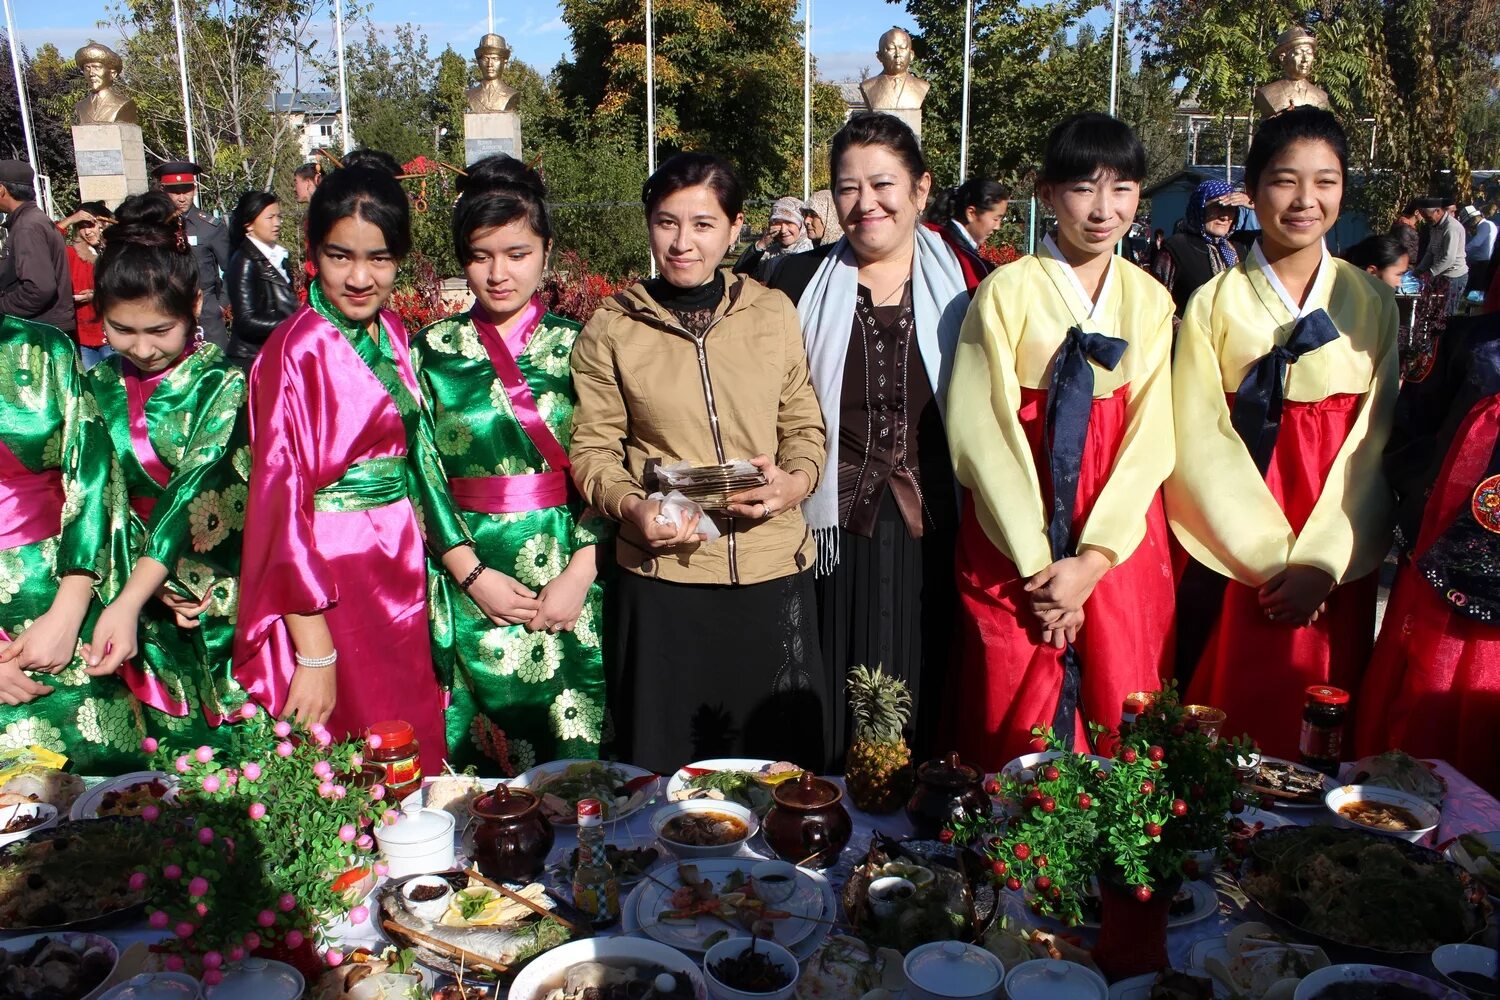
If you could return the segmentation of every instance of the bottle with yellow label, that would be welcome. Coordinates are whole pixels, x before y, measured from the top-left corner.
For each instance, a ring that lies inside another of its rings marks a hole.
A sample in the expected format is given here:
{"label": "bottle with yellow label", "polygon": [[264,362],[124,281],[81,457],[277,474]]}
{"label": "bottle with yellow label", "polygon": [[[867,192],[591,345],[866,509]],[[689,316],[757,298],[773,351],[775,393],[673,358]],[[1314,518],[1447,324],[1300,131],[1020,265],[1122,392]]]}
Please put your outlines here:
{"label": "bottle with yellow label", "polygon": [[618,880],[607,858],[604,836],[602,806],[598,799],[582,799],[577,805],[578,855],[572,883],[574,905],[587,916],[595,927],[606,927],[618,921],[620,912]]}

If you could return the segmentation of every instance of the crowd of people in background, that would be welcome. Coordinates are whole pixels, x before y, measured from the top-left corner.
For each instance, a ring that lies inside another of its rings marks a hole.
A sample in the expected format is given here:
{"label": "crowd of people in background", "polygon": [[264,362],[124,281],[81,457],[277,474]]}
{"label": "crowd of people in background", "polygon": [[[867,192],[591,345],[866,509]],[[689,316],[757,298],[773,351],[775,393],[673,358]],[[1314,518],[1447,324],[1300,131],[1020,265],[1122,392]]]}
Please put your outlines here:
{"label": "crowd of people in background", "polygon": [[[737,259],[747,197],[732,163],[708,153],[678,153],[648,178],[641,194],[656,276],[617,292],[583,324],[545,312],[538,294],[554,243],[543,177],[515,159],[494,156],[469,166],[451,210],[452,245],[475,304],[466,312],[408,331],[388,306],[411,241],[411,207],[388,154],[357,150],[334,170],[298,169],[302,247],[281,245],[283,206],[271,192],[247,191],[224,221],[195,206],[196,165],[161,165],[155,191],[53,222],[35,205],[28,164],[0,161],[0,207],[8,232],[0,273],[0,744],[48,744],[95,774],[132,768],[142,736],[178,734],[208,744],[245,701],[349,735],[391,718],[410,725],[429,772],[448,762],[512,776],[545,759],[614,755],[660,772],[709,756],[765,757],[836,769],[851,737],[845,682],[852,666],[881,664],[911,688],[916,753],[952,748],[990,771],[1028,749],[1036,725],[1089,741],[1087,722],[1114,723],[1126,696],[1175,679],[1191,701],[1219,706],[1269,753],[1295,757],[1305,689],[1326,684],[1351,692],[1358,755],[1392,747],[1448,760],[1494,791],[1500,771],[1488,747],[1500,691],[1500,377],[1497,320],[1461,320],[1467,292],[1490,281],[1496,228],[1485,212],[1438,195],[1409,204],[1391,228],[1334,257],[1326,246],[1346,193],[1348,141],[1332,114],[1302,106],[1262,122],[1248,153],[1243,190],[1212,180],[1195,190],[1179,232],[1151,232],[1138,218],[1146,152],[1128,125],[1097,112],[1065,118],[1049,134],[1034,191],[1049,224],[1034,252],[1002,265],[988,250],[1013,193],[990,178],[936,190],[917,137],[895,116],[855,113],[831,140],[829,190],[775,202],[766,228]],[[668,494],[661,467],[740,462],[759,480],[709,510]],[[1374,628],[1379,569],[1395,550],[1401,566],[1382,631]],[[1416,282],[1409,315],[1395,293]]]}

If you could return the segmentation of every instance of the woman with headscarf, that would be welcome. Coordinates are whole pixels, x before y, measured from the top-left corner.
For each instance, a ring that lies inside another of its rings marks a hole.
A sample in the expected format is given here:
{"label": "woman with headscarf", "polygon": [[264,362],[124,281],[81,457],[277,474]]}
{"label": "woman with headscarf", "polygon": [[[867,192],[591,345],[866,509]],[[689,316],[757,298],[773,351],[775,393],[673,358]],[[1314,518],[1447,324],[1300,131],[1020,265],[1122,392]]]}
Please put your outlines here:
{"label": "woman with headscarf", "polygon": [[809,236],[814,246],[819,247],[836,243],[844,234],[838,218],[831,189],[821,189],[812,193],[804,213]]}
{"label": "woman with headscarf", "polygon": [[800,200],[789,196],[775,202],[767,229],[760,239],[739,257],[732,269],[734,274],[748,274],[765,283],[784,257],[814,249],[813,243],[808,234]]}
{"label": "woman with headscarf", "polygon": [[1246,246],[1231,237],[1239,217],[1240,207],[1249,204],[1244,192],[1236,192],[1230,183],[1220,180],[1206,180],[1198,186],[1189,202],[1183,231],[1166,240],[1152,266],[1153,275],[1171,291],[1175,306],[1175,314],[1180,319],[1193,292],[1219,273],[1236,266],[1246,253]]}

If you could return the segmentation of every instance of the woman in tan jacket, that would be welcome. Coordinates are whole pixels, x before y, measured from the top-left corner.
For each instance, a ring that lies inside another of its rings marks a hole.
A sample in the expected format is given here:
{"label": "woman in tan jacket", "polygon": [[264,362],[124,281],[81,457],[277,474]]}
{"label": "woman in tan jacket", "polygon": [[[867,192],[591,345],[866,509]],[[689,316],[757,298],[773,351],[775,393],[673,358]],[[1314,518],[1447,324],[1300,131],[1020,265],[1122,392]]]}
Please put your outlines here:
{"label": "woman in tan jacket", "polygon": [[[786,297],[742,276],[725,277],[719,266],[741,228],[743,189],[728,163],[704,153],[674,156],[646,181],[643,192],[653,256],[663,277],[641,283],[610,298],[587,323],[574,348],[573,373],[578,399],[570,458],[576,483],[589,503],[620,524],[616,555],[622,571],[613,589],[614,637],[607,650],[608,696],[622,758],[666,774],[694,760],[730,755],[789,760],[814,768],[824,765],[822,676],[812,584],[814,546],[799,505],[818,484],[826,454],[822,414],[811,384],[797,313]],[[651,496],[647,464],[714,464],[748,459],[762,470],[767,484],[734,497],[726,510],[676,523]]]}

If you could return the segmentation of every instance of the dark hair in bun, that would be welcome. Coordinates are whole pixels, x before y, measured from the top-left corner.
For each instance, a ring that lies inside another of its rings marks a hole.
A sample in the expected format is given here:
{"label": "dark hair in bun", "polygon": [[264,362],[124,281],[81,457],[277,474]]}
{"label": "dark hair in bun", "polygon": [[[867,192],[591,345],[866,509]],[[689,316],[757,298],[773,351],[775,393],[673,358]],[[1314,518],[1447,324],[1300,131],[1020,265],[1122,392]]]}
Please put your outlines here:
{"label": "dark hair in bun", "polygon": [[352,165],[333,170],[318,187],[309,202],[306,220],[306,239],[313,254],[323,245],[335,225],[344,218],[359,218],[378,228],[386,241],[386,247],[397,260],[403,260],[411,250],[410,206],[405,192],[392,173],[371,167]]}
{"label": "dark hair in bun", "polygon": [[482,159],[468,168],[466,176],[460,177],[457,185],[461,193],[452,215],[452,230],[455,252],[460,262],[466,264],[472,260],[471,243],[476,233],[507,225],[524,216],[530,228],[548,245],[552,239],[552,229],[546,203],[546,188],[538,172],[514,157],[500,154]]}
{"label": "dark hair in bun", "polygon": [[94,305],[102,318],[114,304],[147,299],[167,314],[184,320],[191,326],[197,325],[198,269],[186,239],[181,220],[175,217],[175,208],[165,194],[155,191],[126,198],[115,212],[117,223],[104,230],[105,245],[95,264]]}

